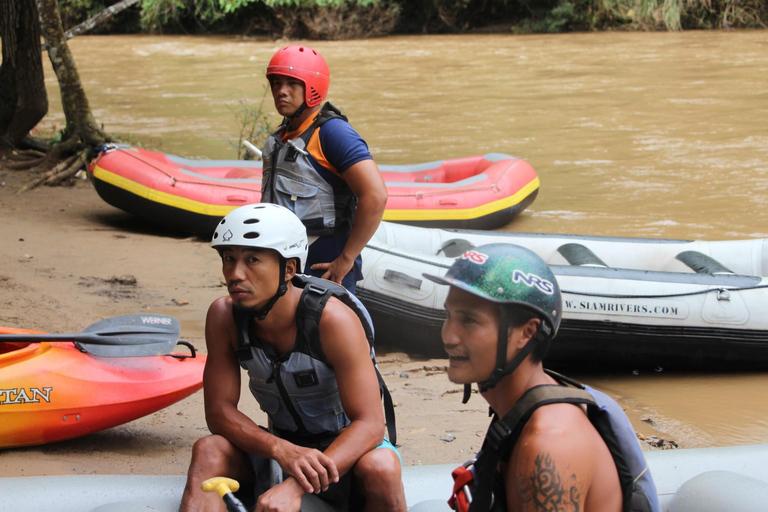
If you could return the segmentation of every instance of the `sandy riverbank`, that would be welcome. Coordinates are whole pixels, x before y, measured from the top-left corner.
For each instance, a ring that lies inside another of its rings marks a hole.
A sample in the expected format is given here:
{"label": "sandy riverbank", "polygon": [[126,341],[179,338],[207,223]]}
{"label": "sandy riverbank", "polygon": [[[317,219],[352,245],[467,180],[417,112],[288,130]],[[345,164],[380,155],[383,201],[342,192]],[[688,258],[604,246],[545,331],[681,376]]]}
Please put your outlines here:
{"label": "sandy riverbank", "polygon": [[[220,277],[218,257],[206,241],[161,231],[104,203],[86,180],[68,188],[41,188],[15,196],[24,176],[0,169],[0,272],[0,324],[63,333],[80,331],[93,322],[112,315],[141,312],[153,312],[175,316],[182,321],[182,337],[204,350],[203,327],[205,311],[212,300],[226,292]],[[49,445],[0,451],[0,477],[60,474],[184,474],[193,441],[206,434],[201,391],[176,405],[128,424],[78,439]],[[476,395],[467,405],[461,405],[460,387],[449,383],[444,373],[447,360],[413,360],[405,354],[379,352],[380,367],[396,402],[400,450],[407,465],[459,462],[469,458],[480,446],[488,422],[485,402]],[[638,414],[629,407],[637,428],[647,435],[658,434]],[[241,404],[258,419],[262,414],[250,396],[244,394]]]}

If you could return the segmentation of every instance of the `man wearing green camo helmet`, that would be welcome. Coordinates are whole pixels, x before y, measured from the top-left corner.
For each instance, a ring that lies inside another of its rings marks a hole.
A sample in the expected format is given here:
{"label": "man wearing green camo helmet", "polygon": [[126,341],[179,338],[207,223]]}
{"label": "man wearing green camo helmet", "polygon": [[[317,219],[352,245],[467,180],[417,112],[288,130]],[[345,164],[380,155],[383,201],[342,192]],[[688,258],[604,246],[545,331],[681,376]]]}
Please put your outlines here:
{"label": "man wearing green camo helmet", "polygon": [[[500,306],[495,308],[499,314],[497,361],[495,367],[483,380],[478,380],[481,392],[491,389],[505,376],[511,374],[527,355],[535,351],[533,359],[540,362],[545,354],[551,338],[555,335],[560,324],[562,307],[560,291],[554,275],[546,263],[534,253],[525,248],[508,244],[489,244],[462,254],[443,277],[424,275],[436,283],[448,285],[468,294]],[[512,360],[508,360],[508,330],[519,326],[523,323],[531,323],[532,334]],[[469,384],[466,383],[464,402],[468,400]]]}
{"label": "man wearing green camo helmet", "polygon": [[580,405],[560,400],[534,402],[537,408],[525,409],[514,421],[510,420],[527,402],[531,389],[540,388],[585,392],[565,387],[542,367],[542,360],[561,323],[561,292],[553,272],[539,256],[525,248],[508,244],[488,244],[464,252],[442,277],[424,274],[430,280],[450,287],[445,304],[447,315],[442,331],[443,343],[449,359],[448,377],[452,382],[465,385],[464,402],[469,398],[471,383],[478,383],[480,393],[491,407],[494,417],[477,460],[454,470],[455,487],[449,504],[459,511],[593,511],[616,512],[623,510],[624,492],[612,451]]}

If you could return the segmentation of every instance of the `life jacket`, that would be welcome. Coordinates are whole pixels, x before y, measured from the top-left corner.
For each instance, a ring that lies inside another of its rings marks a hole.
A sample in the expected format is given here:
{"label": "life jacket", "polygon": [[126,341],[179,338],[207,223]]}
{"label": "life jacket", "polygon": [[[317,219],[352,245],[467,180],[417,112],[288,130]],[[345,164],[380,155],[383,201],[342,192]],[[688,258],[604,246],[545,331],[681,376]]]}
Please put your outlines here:
{"label": "life jacket", "polygon": [[502,419],[495,414],[477,458],[454,470],[454,491],[448,505],[461,512],[494,511],[506,511],[506,497],[498,469],[499,462],[508,458],[524,426],[535,410],[544,405],[559,403],[581,404],[586,405],[588,418],[608,447],[616,466],[623,495],[622,512],[661,512],[657,491],[634,430],[625,413],[615,401],[603,393],[549,370],[544,370],[561,385],[541,385],[529,389]]}
{"label": "life jacket", "polygon": [[310,126],[295,139],[283,142],[279,134],[286,129],[285,123],[265,141],[263,155],[262,202],[275,203],[289,208],[299,217],[307,229],[308,236],[319,236],[350,233],[357,205],[357,197],[345,183],[335,188],[316,171],[309,159],[309,153],[306,149],[314,132],[331,119],[342,119],[346,122],[347,118],[330,103],[326,103]]}
{"label": "life jacket", "polygon": [[303,289],[296,314],[297,332],[295,345],[293,349],[279,356],[269,347],[252,334],[252,314],[233,308],[233,313],[237,331],[237,344],[236,353],[239,364],[249,373],[249,388],[278,431],[301,437],[332,435],[350,424],[341,402],[334,371],[327,361],[320,339],[319,324],[324,307],[333,295],[355,312],[360,320],[370,347],[371,360],[376,372],[382,398],[390,442],[394,445],[396,441],[396,428],[393,401],[375,362],[374,339],[374,328],[369,314],[360,301],[340,285],[317,277],[298,274],[292,278],[292,285]]}

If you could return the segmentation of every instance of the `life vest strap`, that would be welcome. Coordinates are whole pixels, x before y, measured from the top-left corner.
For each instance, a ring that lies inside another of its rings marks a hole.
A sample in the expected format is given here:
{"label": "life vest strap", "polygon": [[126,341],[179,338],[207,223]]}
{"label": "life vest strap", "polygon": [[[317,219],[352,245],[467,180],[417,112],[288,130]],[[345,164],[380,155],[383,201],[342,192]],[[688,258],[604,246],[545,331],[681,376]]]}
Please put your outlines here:
{"label": "life vest strap", "polygon": [[[368,325],[367,312],[363,314],[359,309],[365,307],[352,299],[347,289],[338,284],[312,276],[296,275],[293,282],[296,286],[303,283],[304,289],[300,302],[302,305],[299,326],[304,338],[303,343],[306,343],[306,349],[320,360],[328,364],[319,339],[319,322],[324,308],[331,296],[335,296],[351,309],[360,319],[373,354],[373,333],[372,326]],[[396,429],[396,420],[394,408],[394,402],[384,380],[380,373],[372,354],[372,361],[379,385],[380,393],[383,402],[385,419],[387,427],[388,438],[391,444],[396,445],[397,438]]]}

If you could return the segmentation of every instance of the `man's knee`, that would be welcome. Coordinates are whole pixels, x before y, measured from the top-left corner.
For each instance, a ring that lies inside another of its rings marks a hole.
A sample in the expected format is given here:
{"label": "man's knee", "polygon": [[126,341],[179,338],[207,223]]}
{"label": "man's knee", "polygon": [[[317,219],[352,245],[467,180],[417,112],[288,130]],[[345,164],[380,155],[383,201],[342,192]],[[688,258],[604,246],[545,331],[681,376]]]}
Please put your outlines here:
{"label": "man's knee", "polygon": [[213,465],[223,465],[231,458],[235,451],[235,447],[224,437],[217,435],[211,435],[198,439],[194,444],[192,450],[192,464],[196,465],[200,464]]}
{"label": "man's knee", "polygon": [[359,460],[354,469],[355,481],[358,487],[358,491],[365,499],[364,511],[369,512],[405,512],[406,506],[402,477],[401,463],[397,453],[392,450],[384,448],[379,448],[367,453]]}
{"label": "man's knee", "polygon": [[401,481],[401,466],[399,458],[395,452],[389,449],[383,448],[379,448],[367,453],[359,460],[354,469],[354,475],[363,485],[367,490],[382,482]]}

